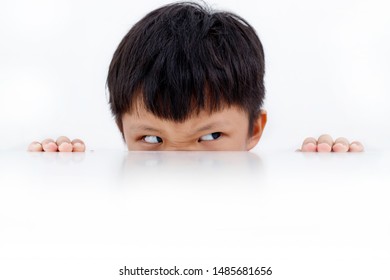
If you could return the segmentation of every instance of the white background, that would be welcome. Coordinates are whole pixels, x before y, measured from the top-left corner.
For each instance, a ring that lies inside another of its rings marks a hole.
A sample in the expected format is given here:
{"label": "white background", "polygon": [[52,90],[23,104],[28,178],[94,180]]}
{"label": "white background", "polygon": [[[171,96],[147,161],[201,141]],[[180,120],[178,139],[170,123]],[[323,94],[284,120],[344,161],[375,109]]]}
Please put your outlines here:
{"label": "white background", "polygon": [[[235,12],[249,21],[256,29],[265,49],[266,61],[266,83],[267,93],[265,107],[269,114],[269,122],[257,150],[281,149],[296,150],[305,136],[318,136],[322,133],[329,133],[335,137],[342,136],[363,142],[367,149],[379,149],[390,140],[389,107],[390,37],[390,3],[385,0],[348,0],[312,1],[305,0],[289,1],[222,1],[207,1],[214,8]],[[63,135],[84,139],[89,149],[109,148],[116,149],[126,149],[109,111],[105,86],[107,71],[112,55],[120,41],[130,28],[148,12],[171,1],[28,1],[0,0],[0,149],[25,149],[30,141]]]}

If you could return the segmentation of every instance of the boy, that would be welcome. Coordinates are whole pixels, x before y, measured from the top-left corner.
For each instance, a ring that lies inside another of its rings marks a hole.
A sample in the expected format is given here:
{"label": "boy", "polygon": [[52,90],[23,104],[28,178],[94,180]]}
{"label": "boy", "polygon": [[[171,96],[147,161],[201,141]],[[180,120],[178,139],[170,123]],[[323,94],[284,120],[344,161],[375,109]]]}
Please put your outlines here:
{"label": "boy", "polygon": [[[234,14],[226,12],[215,12],[196,3],[182,2],[164,6],[151,12],[134,25],[119,45],[113,56],[109,69],[107,83],[110,95],[110,107],[118,127],[129,150],[236,150],[249,151],[258,143],[267,121],[267,113],[262,107],[265,94],[264,81],[264,54],[262,45],[254,29],[242,18]],[[329,135],[323,135],[318,138],[306,138],[302,145],[302,151],[334,152],[363,151],[363,146],[358,142],[349,143],[346,138],[339,138],[334,141]],[[81,152],[85,151],[85,144],[79,139],[71,140],[63,136],[55,140],[46,138],[42,143],[34,142],[30,144],[29,151],[68,151]]]}

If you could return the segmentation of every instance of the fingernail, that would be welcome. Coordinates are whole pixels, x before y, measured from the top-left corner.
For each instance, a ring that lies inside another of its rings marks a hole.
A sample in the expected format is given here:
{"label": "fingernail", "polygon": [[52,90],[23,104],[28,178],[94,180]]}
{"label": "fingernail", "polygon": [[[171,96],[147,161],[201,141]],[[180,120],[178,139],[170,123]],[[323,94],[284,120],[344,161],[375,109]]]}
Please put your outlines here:
{"label": "fingernail", "polygon": [[329,144],[325,143],[321,143],[317,145],[317,151],[320,152],[329,152],[333,149],[332,148]]}
{"label": "fingernail", "polygon": [[351,144],[350,147],[350,151],[354,152],[355,151],[360,151],[359,146],[360,145],[358,145],[354,143],[355,144]]}
{"label": "fingernail", "polygon": [[303,145],[302,150],[302,152],[315,152],[316,150],[316,145],[313,143],[305,143],[307,144]]}
{"label": "fingernail", "polygon": [[43,147],[44,150],[49,150],[50,146],[48,144],[44,144]]}

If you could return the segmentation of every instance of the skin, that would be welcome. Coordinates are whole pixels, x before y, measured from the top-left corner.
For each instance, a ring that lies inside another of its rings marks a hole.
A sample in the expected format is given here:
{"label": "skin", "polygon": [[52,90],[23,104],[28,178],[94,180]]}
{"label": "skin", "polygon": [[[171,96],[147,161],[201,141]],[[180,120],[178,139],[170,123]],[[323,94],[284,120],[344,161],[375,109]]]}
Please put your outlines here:
{"label": "skin", "polygon": [[[198,115],[194,115],[182,123],[164,120],[158,118],[143,108],[139,108],[137,112],[124,114],[122,118],[123,130],[128,150],[147,150],[170,151],[174,150],[199,151],[247,151],[253,148],[259,142],[267,120],[267,112],[262,110],[254,124],[253,135],[249,136],[248,131],[249,126],[247,114],[235,106],[210,114],[205,111],[201,111]],[[159,136],[160,144],[156,141]],[[213,137],[212,133],[218,134]]]}
{"label": "skin", "polygon": [[[137,108],[133,113],[126,113],[122,116],[123,130],[128,150],[133,151],[173,151],[177,150],[182,151],[248,151],[255,147],[259,141],[267,121],[267,112],[263,109],[254,123],[253,134],[248,136],[248,115],[237,107],[233,106],[211,114],[209,114],[205,111],[201,111],[198,115],[194,115],[182,123],[178,123],[161,119],[158,118],[141,107]],[[357,141],[350,143],[345,137],[339,137],[334,141],[330,135],[325,134],[317,138],[309,137],[304,140],[301,147],[298,151],[305,152],[362,152],[364,149],[363,145]],[[41,142],[34,141],[28,146],[28,151],[35,152],[85,152],[85,145],[83,141],[79,139],[71,140],[65,136],[61,136],[55,141],[50,138],[46,139]]]}
{"label": "skin", "polygon": [[346,138],[340,137],[335,140],[328,134],[323,134],[317,139],[310,137],[306,138],[303,142],[300,150],[296,151],[307,152],[360,152],[364,151],[363,145],[358,141],[354,141],[350,143]]}
{"label": "skin", "polygon": [[83,141],[79,139],[75,139],[71,141],[68,137],[64,136],[59,136],[56,141],[50,138],[45,139],[41,142],[35,141],[30,144],[28,148],[28,151],[33,152],[84,152],[85,150],[85,145]]}

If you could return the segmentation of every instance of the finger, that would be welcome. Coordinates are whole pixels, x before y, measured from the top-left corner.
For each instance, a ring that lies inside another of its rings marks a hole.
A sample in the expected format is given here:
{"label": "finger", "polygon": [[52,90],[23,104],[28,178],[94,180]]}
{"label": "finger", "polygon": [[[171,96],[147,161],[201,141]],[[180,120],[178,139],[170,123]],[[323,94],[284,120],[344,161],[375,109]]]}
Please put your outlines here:
{"label": "finger", "polygon": [[31,152],[42,152],[43,150],[41,143],[40,143],[36,141],[35,141],[31,143],[30,144],[28,147],[28,151]]}
{"label": "finger", "polygon": [[56,144],[53,139],[49,138],[44,140],[43,139],[42,144],[43,150],[46,152],[56,152],[58,147],[57,148],[57,144]]}
{"label": "finger", "polygon": [[364,146],[358,141],[354,141],[350,144],[349,148],[349,152],[363,152],[364,150]]}
{"label": "finger", "polygon": [[303,152],[316,152],[317,150],[317,141],[316,139],[312,137],[309,137],[305,139],[302,145],[301,150]]}
{"label": "finger", "polygon": [[73,152],[84,152],[85,150],[85,145],[83,141],[79,139],[75,139],[71,142],[73,146]]}
{"label": "finger", "polygon": [[61,136],[57,138],[56,142],[59,147],[62,143],[66,142],[67,143],[71,143],[70,139],[68,137],[64,136]]}
{"label": "finger", "polygon": [[347,152],[349,149],[349,142],[346,138],[342,137],[340,137],[336,139],[333,145],[332,150],[335,152]]}
{"label": "finger", "polygon": [[333,140],[331,136],[327,134],[323,134],[318,138],[317,151],[320,152],[331,152],[333,144]]}
{"label": "finger", "polygon": [[60,152],[72,152],[73,147],[72,146],[71,142],[69,138],[65,136],[61,136],[57,138],[56,143]]}

